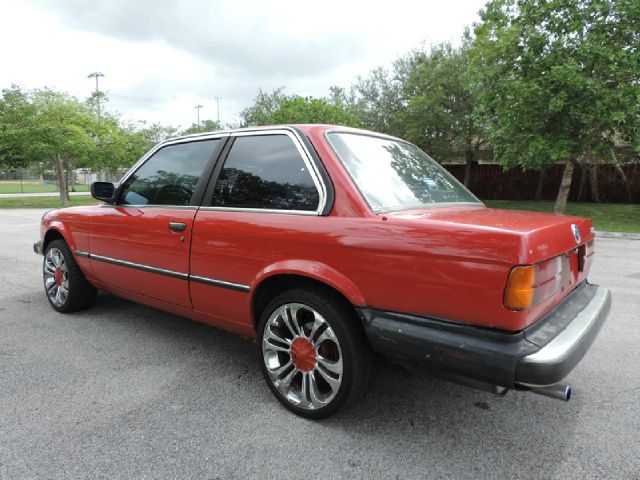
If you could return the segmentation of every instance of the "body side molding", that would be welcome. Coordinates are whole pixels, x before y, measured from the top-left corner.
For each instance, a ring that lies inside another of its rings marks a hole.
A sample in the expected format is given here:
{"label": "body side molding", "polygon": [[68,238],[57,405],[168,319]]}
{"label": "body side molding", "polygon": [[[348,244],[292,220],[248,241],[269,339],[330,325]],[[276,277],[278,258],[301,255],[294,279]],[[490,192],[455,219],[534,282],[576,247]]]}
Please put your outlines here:
{"label": "body side molding", "polygon": [[122,260],[95,254],[84,251],[76,250],[75,253],[77,256],[120,266],[180,279],[192,281],[205,284],[247,293],[251,290],[251,286],[226,281],[202,276],[191,275],[187,273],[173,271],[151,266]]}

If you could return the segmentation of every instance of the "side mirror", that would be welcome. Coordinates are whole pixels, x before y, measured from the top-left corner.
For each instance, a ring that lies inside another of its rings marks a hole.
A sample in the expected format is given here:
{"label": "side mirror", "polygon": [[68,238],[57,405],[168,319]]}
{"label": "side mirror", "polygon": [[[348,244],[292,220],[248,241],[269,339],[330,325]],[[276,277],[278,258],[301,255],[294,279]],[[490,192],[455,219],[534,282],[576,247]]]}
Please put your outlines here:
{"label": "side mirror", "polygon": [[115,187],[113,183],[107,182],[93,182],[91,185],[91,193],[92,197],[98,200],[108,203],[114,203],[115,201],[114,194],[115,196]]}

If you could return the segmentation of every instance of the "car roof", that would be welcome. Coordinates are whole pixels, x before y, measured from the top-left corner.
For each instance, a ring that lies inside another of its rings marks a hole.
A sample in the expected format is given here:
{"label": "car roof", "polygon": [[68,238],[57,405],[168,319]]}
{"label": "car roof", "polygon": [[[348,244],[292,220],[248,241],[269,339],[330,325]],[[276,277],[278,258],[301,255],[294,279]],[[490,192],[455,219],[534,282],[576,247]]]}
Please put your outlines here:
{"label": "car roof", "polygon": [[307,134],[313,131],[335,131],[371,135],[404,142],[402,139],[385,134],[368,130],[331,124],[282,124],[278,125],[272,125],[245,127],[231,129],[227,129],[196,133],[187,135],[183,135],[169,138],[162,143],[185,139],[203,137],[218,134],[231,134],[239,132],[246,132],[279,129],[286,129],[290,130],[297,129],[302,131]]}

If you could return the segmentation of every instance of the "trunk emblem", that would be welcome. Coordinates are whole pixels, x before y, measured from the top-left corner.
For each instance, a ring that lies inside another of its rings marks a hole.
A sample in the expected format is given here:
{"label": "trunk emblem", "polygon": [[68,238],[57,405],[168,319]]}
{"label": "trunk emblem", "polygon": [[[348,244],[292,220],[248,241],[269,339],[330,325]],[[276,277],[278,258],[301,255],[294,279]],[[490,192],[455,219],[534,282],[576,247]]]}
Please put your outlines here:
{"label": "trunk emblem", "polygon": [[578,228],[575,224],[572,224],[571,227],[572,232],[576,242],[577,243],[579,244],[581,241],[581,237],[580,232]]}

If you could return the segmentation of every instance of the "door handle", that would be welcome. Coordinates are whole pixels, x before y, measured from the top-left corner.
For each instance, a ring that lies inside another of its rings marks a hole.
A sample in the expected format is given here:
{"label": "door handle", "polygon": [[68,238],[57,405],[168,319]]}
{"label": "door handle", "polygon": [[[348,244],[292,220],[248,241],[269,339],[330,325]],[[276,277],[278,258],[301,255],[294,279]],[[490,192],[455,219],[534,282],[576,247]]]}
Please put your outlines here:
{"label": "door handle", "polygon": [[187,229],[187,225],[186,223],[174,222],[170,222],[169,224],[169,228],[171,231],[178,232],[183,232]]}

